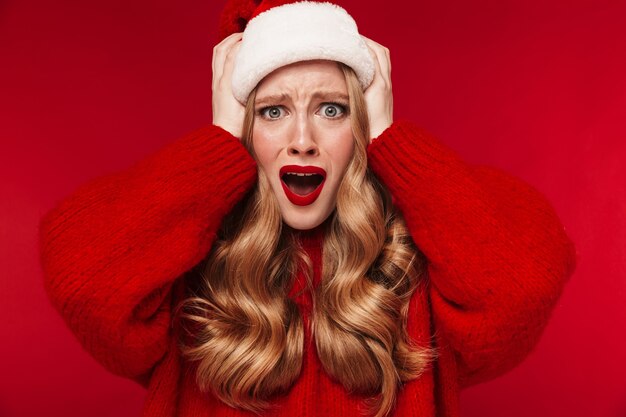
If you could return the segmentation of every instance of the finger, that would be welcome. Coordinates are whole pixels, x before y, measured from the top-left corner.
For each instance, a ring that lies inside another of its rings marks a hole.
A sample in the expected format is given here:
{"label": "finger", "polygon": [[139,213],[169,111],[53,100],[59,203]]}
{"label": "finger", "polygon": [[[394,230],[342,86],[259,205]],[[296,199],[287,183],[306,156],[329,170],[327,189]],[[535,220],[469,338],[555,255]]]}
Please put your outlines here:
{"label": "finger", "polygon": [[225,38],[220,42],[214,46],[213,51],[218,54],[222,53],[226,50],[233,44],[242,39],[243,35],[243,32],[237,32],[230,35]]}
{"label": "finger", "polygon": [[389,49],[378,43],[368,38],[364,37],[368,46],[373,52],[378,62],[378,66],[380,69],[381,76],[385,82],[390,84],[391,80],[390,72],[391,74],[390,54]]}
{"label": "finger", "polygon": [[382,77],[386,84],[389,85],[391,84],[390,69],[390,64],[388,56],[386,50],[382,48],[376,48],[375,50],[378,60],[379,65],[381,70]]}
{"label": "finger", "polygon": [[232,45],[241,40],[243,35],[241,32],[237,32],[230,35],[223,40],[215,46],[213,53],[212,67],[214,84],[219,81],[222,76],[223,72],[223,68],[225,57],[232,46]]}
{"label": "finger", "polygon": [[390,80],[390,62],[388,49],[381,46],[377,48],[376,47],[375,51],[377,55],[381,69],[381,73],[383,74],[383,77],[389,84]]}
{"label": "finger", "polygon": [[368,48],[373,61],[374,62],[375,70],[374,78],[372,82],[372,85],[377,85],[380,83],[384,83],[384,81],[381,67],[379,61],[378,57],[374,49],[371,45],[368,44]]}
{"label": "finger", "polygon": [[228,83],[224,85],[230,85],[232,78],[233,69],[236,57],[241,46],[241,41],[231,47],[225,59],[222,76],[219,82]]}
{"label": "finger", "polygon": [[232,34],[225,38],[218,44],[214,47],[213,52],[212,64],[213,82],[213,88],[215,85],[223,75],[225,58],[232,46],[241,40],[243,34],[242,32],[238,32]]}

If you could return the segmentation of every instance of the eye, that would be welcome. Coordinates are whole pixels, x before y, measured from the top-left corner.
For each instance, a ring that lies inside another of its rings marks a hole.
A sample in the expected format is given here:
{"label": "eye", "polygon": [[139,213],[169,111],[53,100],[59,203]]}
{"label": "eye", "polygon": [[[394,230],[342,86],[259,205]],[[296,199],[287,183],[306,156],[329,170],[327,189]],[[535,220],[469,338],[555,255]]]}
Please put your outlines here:
{"label": "eye", "polygon": [[337,118],[345,114],[346,110],[346,106],[342,105],[338,103],[323,103],[320,109],[321,113],[324,117],[334,119],[332,118]]}
{"label": "eye", "polygon": [[280,106],[269,106],[259,110],[259,114],[265,118],[270,119],[277,119],[284,115],[284,109]]}

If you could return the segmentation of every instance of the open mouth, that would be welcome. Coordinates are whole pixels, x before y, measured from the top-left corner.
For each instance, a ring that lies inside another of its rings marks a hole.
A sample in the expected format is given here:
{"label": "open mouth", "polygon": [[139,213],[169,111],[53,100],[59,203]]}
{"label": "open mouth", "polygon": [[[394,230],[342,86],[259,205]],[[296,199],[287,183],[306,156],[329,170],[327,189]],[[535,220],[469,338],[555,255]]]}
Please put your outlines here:
{"label": "open mouth", "polygon": [[302,206],[312,204],[320,194],[324,184],[326,176],[326,172],[321,168],[312,166],[302,166],[291,165],[282,167],[280,171],[281,183],[288,199],[294,204]]}

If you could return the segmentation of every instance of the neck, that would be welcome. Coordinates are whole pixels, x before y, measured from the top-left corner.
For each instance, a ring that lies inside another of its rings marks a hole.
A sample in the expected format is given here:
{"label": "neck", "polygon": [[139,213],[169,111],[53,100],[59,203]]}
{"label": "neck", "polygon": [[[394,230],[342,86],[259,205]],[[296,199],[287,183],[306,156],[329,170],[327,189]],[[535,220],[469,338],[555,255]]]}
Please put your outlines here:
{"label": "neck", "polygon": [[306,230],[302,230],[294,229],[288,226],[289,225],[284,225],[289,234],[290,232],[294,238],[301,243],[304,248],[315,246],[319,246],[321,243],[329,222],[329,219],[328,219],[322,223],[314,228]]}

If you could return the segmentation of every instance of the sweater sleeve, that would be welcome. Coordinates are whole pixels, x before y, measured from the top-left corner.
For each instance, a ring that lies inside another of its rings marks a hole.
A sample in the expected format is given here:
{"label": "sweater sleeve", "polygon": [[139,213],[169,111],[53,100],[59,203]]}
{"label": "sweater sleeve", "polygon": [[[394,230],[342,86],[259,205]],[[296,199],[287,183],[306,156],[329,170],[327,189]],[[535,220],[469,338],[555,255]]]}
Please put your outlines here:
{"label": "sweater sleeve", "polygon": [[470,165],[432,136],[407,121],[397,121],[368,147],[369,166],[389,189],[396,205],[403,215],[415,243],[427,259],[431,303],[435,328],[453,351],[456,358],[460,387],[488,380],[504,373],[520,363],[537,343],[567,280],[575,268],[576,252],[553,208],[541,193],[522,181],[496,168]]}
{"label": "sweater sleeve", "polygon": [[53,304],[82,345],[94,358],[115,374],[135,379],[145,384],[154,366],[164,355],[169,347],[172,289],[174,282],[203,259],[208,252],[223,218],[256,182],[256,163],[236,138],[217,126],[207,126],[174,141],[125,170],[97,178],[83,185],[42,217],[39,229],[40,257],[44,275],[45,288]]}

